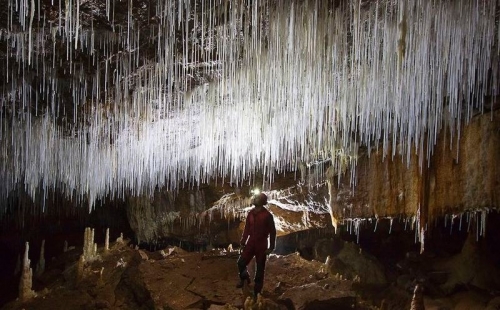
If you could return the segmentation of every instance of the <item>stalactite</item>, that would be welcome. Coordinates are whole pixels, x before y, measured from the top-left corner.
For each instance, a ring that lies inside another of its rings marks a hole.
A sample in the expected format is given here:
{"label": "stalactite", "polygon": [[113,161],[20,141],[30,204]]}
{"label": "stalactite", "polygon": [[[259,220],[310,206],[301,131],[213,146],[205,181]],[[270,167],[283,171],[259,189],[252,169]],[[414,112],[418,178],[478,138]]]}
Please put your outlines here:
{"label": "stalactite", "polygon": [[[2,69],[5,80],[0,93],[0,113],[11,111],[9,122],[6,114],[0,115],[0,144],[6,159],[0,163],[0,198],[4,198],[21,182],[32,198],[36,196],[37,188],[61,190],[65,196],[88,204],[90,212],[97,198],[124,198],[126,192],[152,195],[157,185],[176,190],[180,183],[200,184],[212,178],[238,184],[253,176],[258,169],[265,172],[266,182],[271,182],[274,171],[301,169],[299,164],[327,161],[337,170],[337,179],[349,177],[354,186],[358,147],[381,149],[385,156],[395,156],[397,152],[410,163],[410,154],[416,151],[421,165],[432,153],[439,131],[448,127],[453,143],[459,140],[461,130],[476,110],[483,111],[484,96],[498,95],[500,40],[497,0],[473,1],[465,0],[429,2],[424,0],[398,1],[383,0],[329,8],[328,1],[253,1],[246,4],[235,2],[226,10],[225,5],[212,1],[158,3],[146,28],[134,11],[134,1],[121,1],[126,11],[116,14],[115,0],[103,2],[103,17],[109,21],[109,30],[95,29],[92,12],[89,21],[83,19],[83,7],[88,1],[74,0],[61,1],[52,8],[55,18],[43,24],[42,17],[36,17],[35,1],[9,0],[7,28],[0,31],[6,57]],[[56,125],[71,114],[73,118],[65,124],[69,130]],[[61,90],[70,88],[68,98],[60,95]],[[152,55],[145,57],[147,46],[153,47]],[[61,71],[71,76],[70,81],[60,76]],[[39,107],[40,98],[49,103]]]}
{"label": "stalactite", "polygon": [[420,254],[423,254],[425,249],[425,230],[422,226],[422,228],[420,228]]}

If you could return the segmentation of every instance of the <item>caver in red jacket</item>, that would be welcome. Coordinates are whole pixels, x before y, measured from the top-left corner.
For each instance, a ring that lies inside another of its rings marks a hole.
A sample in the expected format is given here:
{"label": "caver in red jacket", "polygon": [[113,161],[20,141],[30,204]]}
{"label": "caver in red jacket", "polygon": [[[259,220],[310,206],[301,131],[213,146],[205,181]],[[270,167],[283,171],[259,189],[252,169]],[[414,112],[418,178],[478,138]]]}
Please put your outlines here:
{"label": "caver in red jacket", "polygon": [[[259,195],[252,200],[255,208],[250,211],[247,217],[244,232],[240,242],[244,248],[238,260],[238,265],[240,281],[236,287],[242,287],[245,280],[249,282],[249,275],[246,267],[255,255],[256,260],[256,269],[254,281],[255,281],[254,292],[255,296],[262,291],[266,259],[266,255],[275,249],[276,231],[273,216],[263,205],[267,204],[267,197],[264,193]],[[269,247],[268,246],[268,237],[270,238]],[[268,253],[265,252],[269,249]]]}

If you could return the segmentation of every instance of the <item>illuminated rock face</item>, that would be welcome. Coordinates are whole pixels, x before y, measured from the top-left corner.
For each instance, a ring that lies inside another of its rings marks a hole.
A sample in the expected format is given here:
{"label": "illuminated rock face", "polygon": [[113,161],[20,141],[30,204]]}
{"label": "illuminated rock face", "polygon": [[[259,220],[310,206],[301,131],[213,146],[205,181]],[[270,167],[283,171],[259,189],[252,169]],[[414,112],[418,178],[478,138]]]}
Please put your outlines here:
{"label": "illuminated rock face", "polygon": [[[251,207],[250,198],[251,187],[235,188],[212,183],[199,189],[183,190],[176,194],[170,192],[165,189],[156,191],[153,198],[141,196],[127,198],[127,215],[131,228],[135,232],[138,242],[152,243],[163,238],[177,238],[200,244],[217,244],[238,243],[242,233],[246,216]],[[314,228],[328,227],[330,223],[330,218],[328,210],[328,194],[327,187],[324,183],[311,188],[292,172],[286,175],[276,176],[272,188],[265,188],[265,192],[269,198],[267,207],[274,216],[278,236]]]}

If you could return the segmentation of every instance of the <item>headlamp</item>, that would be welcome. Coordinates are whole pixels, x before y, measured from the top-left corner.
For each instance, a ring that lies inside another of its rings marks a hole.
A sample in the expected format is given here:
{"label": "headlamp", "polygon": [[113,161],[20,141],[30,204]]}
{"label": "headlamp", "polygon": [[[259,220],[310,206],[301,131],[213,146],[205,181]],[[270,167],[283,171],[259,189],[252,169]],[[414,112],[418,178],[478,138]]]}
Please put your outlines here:
{"label": "headlamp", "polygon": [[260,192],[260,189],[256,188],[251,190],[252,195],[256,195],[255,196],[260,194],[261,190]]}

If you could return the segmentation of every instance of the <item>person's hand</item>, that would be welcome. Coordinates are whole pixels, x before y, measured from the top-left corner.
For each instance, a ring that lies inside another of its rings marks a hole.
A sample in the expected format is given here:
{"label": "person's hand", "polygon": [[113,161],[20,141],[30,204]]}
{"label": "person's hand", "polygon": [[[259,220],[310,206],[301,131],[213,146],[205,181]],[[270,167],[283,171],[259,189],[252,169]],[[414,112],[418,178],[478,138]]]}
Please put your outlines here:
{"label": "person's hand", "polygon": [[271,254],[274,250],[274,248],[270,248],[266,250],[265,253],[267,255]]}

